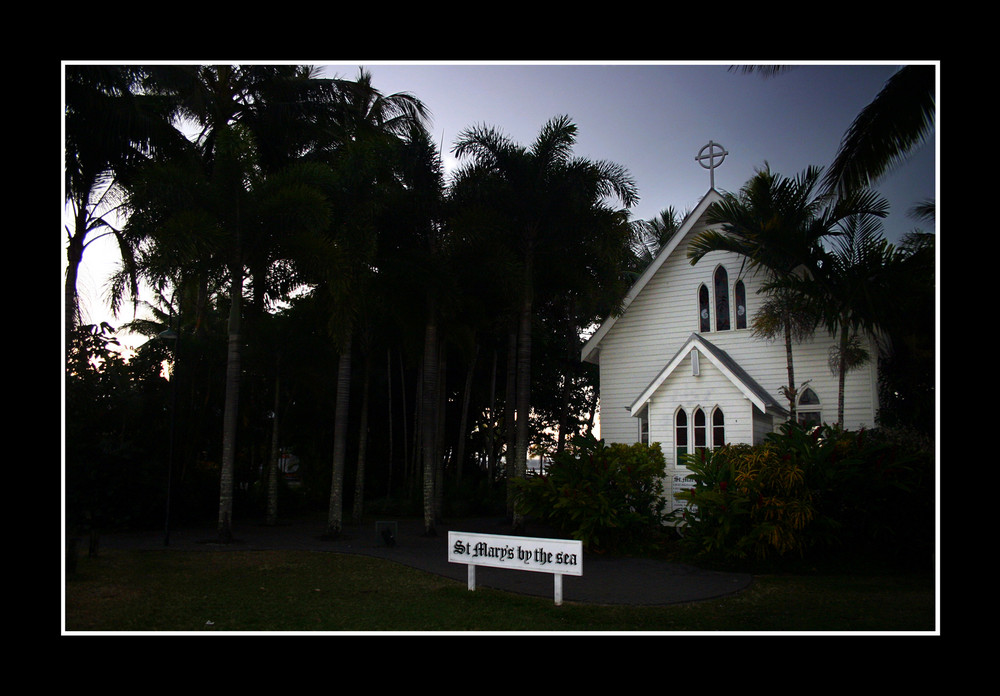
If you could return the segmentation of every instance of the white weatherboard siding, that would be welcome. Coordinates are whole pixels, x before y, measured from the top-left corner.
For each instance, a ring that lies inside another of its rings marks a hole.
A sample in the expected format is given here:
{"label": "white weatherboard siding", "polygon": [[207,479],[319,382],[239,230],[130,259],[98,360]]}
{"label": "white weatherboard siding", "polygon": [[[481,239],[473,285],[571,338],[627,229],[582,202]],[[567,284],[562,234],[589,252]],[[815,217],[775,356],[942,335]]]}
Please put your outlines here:
{"label": "white weatherboard siding", "polygon": [[726,442],[751,442],[753,438],[753,404],[720,370],[702,355],[699,360],[699,376],[692,375],[692,356],[688,355],[674,372],[668,376],[654,394],[649,403],[650,423],[650,442],[660,442],[668,467],[675,467],[674,419],[679,408],[683,408],[688,415],[690,425],[695,408],[703,409],[710,427],[712,412],[720,407],[725,415]]}
{"label": "white weatherboard siding", "polygon": [[[600,364],[600,413],[602,438],[609,442],[635,443],[639,438],[638,415],[642,411],[649,419],[649,442],[660,442],[670,467],[674,467],[674,415],[681,406],[691,415],[699,405],[710,420],[712,409],[722,407],[726,419],[726,443],[759,442],[785,420],[788,402],[779,389],[788,383],[784,339],[769,341],[754,337],[750,328],[700,332],[698,318],[698,289],[703,283],[708,287],[714,314],[714,272],[719,265],[726,267],[729,282],[731,326],[735,326],[733,287],[739,278],[745,283],[748,320],[760,309],[764,298],[758,292],[764,278],[747,271],[744,257],[726,252],[711,252],[693,266],[687,258],[687,245],[704,227],[700,219],[708,205],[719,197],[711,190],[682,226],[677,238],[661,254],[630,292],[623,315],[608,319],[585,346],[581,357]],[[837,421],[838,377],[828,368],[829,351],[835,339],[820,327],[811,339],[792,346],[796,383],[807,381],[822,403],[821,419],[829,424]],[[873,427],[877,408],[876,350],[873,344],[869,349],[873,359],[866,367],[847,373],[845,428]],[[698,351],[699,375],[692,375],[692,354],[680,356],[681,349]],[[712,347],[691,348],[699,335]],[[705,353],[714,351],[714,361]]]}

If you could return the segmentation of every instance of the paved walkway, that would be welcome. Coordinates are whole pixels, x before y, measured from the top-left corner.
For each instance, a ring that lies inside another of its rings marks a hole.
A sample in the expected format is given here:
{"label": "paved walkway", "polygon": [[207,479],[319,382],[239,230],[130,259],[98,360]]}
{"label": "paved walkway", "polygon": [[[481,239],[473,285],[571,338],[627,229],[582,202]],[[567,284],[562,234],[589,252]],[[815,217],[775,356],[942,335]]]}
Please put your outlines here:
{"label": "paved walkway", "polygon": [[[362,526],[346,525],[339,539],[332,541],[323,538],[326,518],[314,516],[273,526],[249,522],[234,524],[234,541],[228,544],[219,544],[214,529],[176,529],[170,531],[168,548],[182,550],[258,550],[291,549],[367,555],[386,559],[466,583],[468,566],[447,561],[448,530],[506,535],[513,534],[508,520],[474,518],[448,521],[436,527],[436,537],[424,536],[422,519],[386,517],[397,522],[398,532],[395,545],[389,546],[376,533],[374,522]],[[748,587],[752,580],[750,574],[707,571],[689,565],[646,559],[609,556],[584,552],[582,576],[563,576],[563,601],[603,604],[666,605],[711,599],[736,593]],[[547,573],[478,566],[476,570],[476,587],[485,587],[536,596],[554,597],[554,577]],[[105,534],[100,540],[101,548],[163,549],[165,534],[161,532]],[[530,522],[520,536],[557,537],[552,531]]]}

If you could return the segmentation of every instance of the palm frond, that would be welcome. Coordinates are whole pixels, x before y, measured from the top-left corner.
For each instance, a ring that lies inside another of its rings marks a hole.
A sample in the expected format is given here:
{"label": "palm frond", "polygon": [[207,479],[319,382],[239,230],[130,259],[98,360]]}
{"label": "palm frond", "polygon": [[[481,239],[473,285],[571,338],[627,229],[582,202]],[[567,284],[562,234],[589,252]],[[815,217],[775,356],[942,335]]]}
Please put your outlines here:
{"label": "palm frond", "polygon": [[750,257],[754,253],[751,246],[744,240],[719,230],[711,229],[698,234],[689,244],[687,250],[687,256],[693,266],[708,253],[714,251],[730,251]]}
{"label": "palm frond", "polygon": [[470,157],[480,167],[496,167],[505,155],[515,148],[513,142],[503,133],[495,127],[483,125],[474,125],[463,130],[459,135],[452,149],[452,153],[459,159]]}
{"label": "palm frond", "polygon": [[933,224],[936,219],[936,204],[934,200],[927,199],[914,205],[908,212],[909,216],[917,220]]}
{"label": "palm frond", "polygon": [[933,125],[935,110],[936,72],[933,65],[910,65],[902,68],[889,79],[875,99],[858,114],[846,133],[837,154],[824,179],[824,185],[827,190],[844,192],[857,187],[868,186],[905,159],[909,153],[925,139]]}
{"label": "palm frond", "polygon": [[572,149],[576,142],[578,128],[567,115],[560,115],[550,120],[544,124],[530,149],[531,153],[542,162],[566,162],[572,153]]}
{"label": "palm frond", "polygon": [[745,74],[756,74],[766,79],[780,75],[794,69],[796,66],[792,65],[778,64],[768,64],[766,65],[735,65],[728,68],[729,72],[739,71]]}

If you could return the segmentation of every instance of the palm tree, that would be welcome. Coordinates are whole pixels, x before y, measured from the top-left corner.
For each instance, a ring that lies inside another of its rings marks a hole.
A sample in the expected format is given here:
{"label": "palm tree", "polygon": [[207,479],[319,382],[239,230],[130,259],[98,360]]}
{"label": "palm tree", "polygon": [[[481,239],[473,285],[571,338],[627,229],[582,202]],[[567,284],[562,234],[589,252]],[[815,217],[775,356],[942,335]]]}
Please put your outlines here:
{"label": "palm tree", "polygon": [[[906,160],[926,139],[934,125],[936,101],[936,68],[932,65],[907,65],[902,67],[887,80],[879,94],[860,112],[846,132],[833,162],[827,171],[823,184],[825,192],[842,194],[852,189],[873,186],[881,176]],[[787,65],[750,65],[737,68],[746,73],[755,73],[766,78],[777,76],[796,67]],[[923,205],[934,208],[934,201],[927,201]]]}
{"label": "palm tree", "polygon": [[408,93],[383,94],[372,85],[371,73],[361,68],[355,81],[335,80],[341,95],[334,113],[336,123],[326,151],[318,153],[335,168],[341,176],[335,211],[334,237],[346,263],[337,284],[327,283],[323,286],[341,317],[333,323],[337,328],[336,341],[340,349],[337,383],[337,401],[334,426],[334,451],[329,510],[326,534],[331,537],[339,536],[343,522],[343,491],[351,375],[351,351],[362,298],[371,280],[372,268],[378,249],[380,207],[386,202],[387,187],[395,185],[399,150],[403,138],[428,117],[428,111],[420,100]]}
{"label": "palm tree", "polygon": [[[851,189],[870,187],[884,174],[903,161],[924,142],[933,126],[936,101],[936,72],[935,65],[904,65],[887,80],[879,94],[857,116],[845,134],[835,159],[827,171],[823,184],[824,191],[843,193]],[[795,68],[790,65],[749,65],[729,68],[757,74],[765,78],[774,77]]]}
{"label": "palm tree", "polygon": [[[840,222],[854,215],[867,214],[881,217],[888,213],[886,201],[866,190],[854,190],[838,198],[818,192],[822,169],[813,165],[792,179],[771,172],[766,163],[737,193],[722,193],[722,199],[711,206],[705,215],[709,224],[720,224],[721,228],[702,231],[689,245],[688,256],[693,266],[711,251],[730,251],[746,257],[750,272],[764,272],[769,282],[775,283],[794,276],[818,278],[823,255],[822,240],[838,233]],[[791,347],[796,324],[787,313],[787,307],[779,313],[788,318],[780,324],[785,336],[788,385],[782,390],[789,400],[790,412],[794,414],[797,393]],[[765,329],[765,334],[773,333],[772,329]]]}
{"label": "palm tree", "polygon": [[800,386],[796,386],[792,348],[793,342],[801,342],[810,338],[813,334],[818,322],[817,316],[812,312],[804,298],[789,288],[780,287],[771,292],[751,321],[751,325],[754,335],[769,340],[773,340],[779,337],[783,338],[785,344],[788,385],[779,389],[789,402],[789,420],[796,422],[797,403]]}
{"label": "palm tree", "polygon": [[[245,272],[253,242],[261,239],[261,210],[253,208],[265,199],[247,197],[250,189],[267,181],[267,177],[312,145],[328,122],[325,117],[338,90],[332,81],[315,79],[311,68],[269,65],[223,66],[148,66],[146,91],[176,99],[178,116],[200,129],[194,141],[205,176],[213,192],[210,211],[225,247],[216,246],[218,266],[226,269],[230,287],[229,339],[218,532],[223,542],[232,540],[232,496],[242,343],[242,304]],[[182,216],[183,209],[172,210]]]}
{"label": "palm tree", "polygon": [[887,242],[881,233],[881,218],[870,215],[854,215],[841,222],[841,234],[832,239],[833,250],[824,253],[819,276],[807,282],[800,279],[791,279],[791,287],[813,303],[815,310],[830,333],[838,337],[838,343],[830,352],[831,369],[838,377],[838,402],[837,423],[844,424],[845,392],[844,388],[846,373],[872,359],[860,342],[860,333],[871,334],[889,323],[896,304],[896,292],[909,267],[904,263],[906,255]]}
{"label": "palm tree", "polygon": [[[517,250],[520,260],[516,310],[517,316],[516,433],[514,460],[514,477],[525,476],[529,435],[532,323],[537,277],[545,260],[555,260],[572,240],[575,230],[567,229],[566,221],[582,210],[589,209],[606,196],[615,196],[628,208],[638,200],[634,183],[622,166],[603,161],[592,161],[571,156],[578,128],[567,116],[558,116],[545,124],[530,148],[516,144],[494,128],[476,126],[462,132],[452,151],[459,158],[470,157],[471,161],[457,174],[456,183],[474,179],[496,196],[490,203],[501,222],[510,244]],[[524,521],[518,506],[514,504],[514,527],[518,528]]]}
{"label": "palm tree", "polygon": [[[887,322],[883,323],[880,334],[884,340],[880,356],[879,374],[881,391],[879,421],[885,425],[903,425],[928,433],[934,432],[935,407],[933,398],[936,380],[935,317],[936,298],[934,234],[915,229],[903,237],[898,246],[901,258],[897,268],[897,280],[893,281],[894,293],[897,303]],[[919,206],[912,213],[919,219],[929,218],[933,223],[933,206],[929,214]]]}
{"label": "palm tree", "polygon": [[96,65],[68,65],[65,70],[65,121],[66,143],[65,196],[72,213],[73,223],[67,226],[67,273],[65,283],[65,333],[67,349],[79,314],[76,286],[78,271],[86,247],[99,236],[110,233],[117,241],[125,270],[129,273],[133,299],[138,295],[133,266],[132,250],[118,227],[115,219],[120,191],[119,181],[129,168],[149,156],[159,147],[171,147],[182,140],[170,123],[171,101],[141,93],[142,69],[132,66]]}
{"label": "palm tree", "polygon": [[436,475],[441,463],[437,444],[441,420],[441,324],[454,294],[449,283],[451,277],[447,270],[451,252],[449,230],[445,223],[445,190],[443,170],[440,154],[423,123],[413,121],[405,135],[400,153],[400,176],[406,187],[398,192],[393,206],[395,223],[388,226],[394,232],[392,245],[386,244],[382,259],[398,273],[396,282],[403,282],[403,294],[411,294],[417,316],[423,311],[422,354],[418,403],[422,500],[425,536],[434,536],[439,488]]}
{"label": "palm tree", "polygon": [[845,134],[839,150],[824,179],[825,190],[843,193],[850,189],[870,186],[885,173],[901,162],[926,139],[934,124],[936,96],[936,71],[934,65],[908,65],[902,67],[890,77],[874,100],[860,112]]}
{"label": "palm tree", "polygon": [[665,246],[680,227],[684,216],[680,216],[674,208],[670,206],[661,211],[657,217],[637,222],[636,227],[634,247],[635,260],[633,272],[637,276],[654,259],[661,249]]}
{"label": "palm tree", "polygon": [[328,224],[328,206],[322,194],[323,180],[310,178],[318,173],[315,166],[289,166],[268,176],[254,158],[253,140],[249,131],[238,124],[219,128],[211,171],[207,171],[202,159],[191,157],[183,162],[174,160],[146,168],[147,179],[138,179],[133,183],[130,218],[126,228],[132,238],[144,240],[143,271],[154,282],[166,271],[189,265],[188,273],[225,273],[228,277],[229,330],[222,466],[220,477],[219,535],[221,541],[230,541],[237,409],[243,353],[241,326],[246,262],[245,242],[258,230],[280,230],[287,236],[315,235]]}

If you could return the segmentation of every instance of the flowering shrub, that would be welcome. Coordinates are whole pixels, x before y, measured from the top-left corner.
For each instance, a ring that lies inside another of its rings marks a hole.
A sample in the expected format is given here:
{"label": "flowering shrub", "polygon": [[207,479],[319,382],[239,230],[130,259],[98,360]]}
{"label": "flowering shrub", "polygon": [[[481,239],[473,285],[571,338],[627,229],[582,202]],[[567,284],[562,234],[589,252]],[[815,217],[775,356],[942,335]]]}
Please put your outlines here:
{"label": "flowering shrub", "polygon": [[891,432],[879,429],[873,430],[847,431],[834,426],[825,426],[807,432],[797,427],[787,427],[769,437],[769,441],[804,463],[819,513],[814,542],[827,546],[838,546],[896,556],[926,553],[933,538],[933,453],[921,442],[895,438]]}
{"label": "flowering shrub", "polygon": [[521,502],[525,513],[547,522],[582,542],[589,550],[636,550],[654,542],[662,532],[662,499],[665,462],[659,444],[608,444],[589,436],[575,438],[569,449],[557,455],[545,473],[515,482],[521,494]]}
{"label": "flowering shrub", "polygon": [[820,426],[808,430],[788,422],[759,446],[735,445],[688,454],[684,461],[695,486],[674,496],[689,504],[673,514],[682,531],[684,542],[699,552],[740,559],[767,559],[793,554],[803,555],[810,548],[839,546],[882,553],[924,552],[933,536],[932,456],[875,431],[848,432],[833,426]]}
{"label": "flowering shrub", "polygon": [[712,450],[705,449],[686,456],[685,463],[696,484],[688,490],[675,494],[677,498],[688,502],[690,506],[680,511],[684,540],[701,552],[716,553],[728,557],[761,559],[805,550],[807,540],[805,531],[815,516],[811,493],[806,484],[804,471],[799,464],[770,446],[755,447],[739,443]]}

